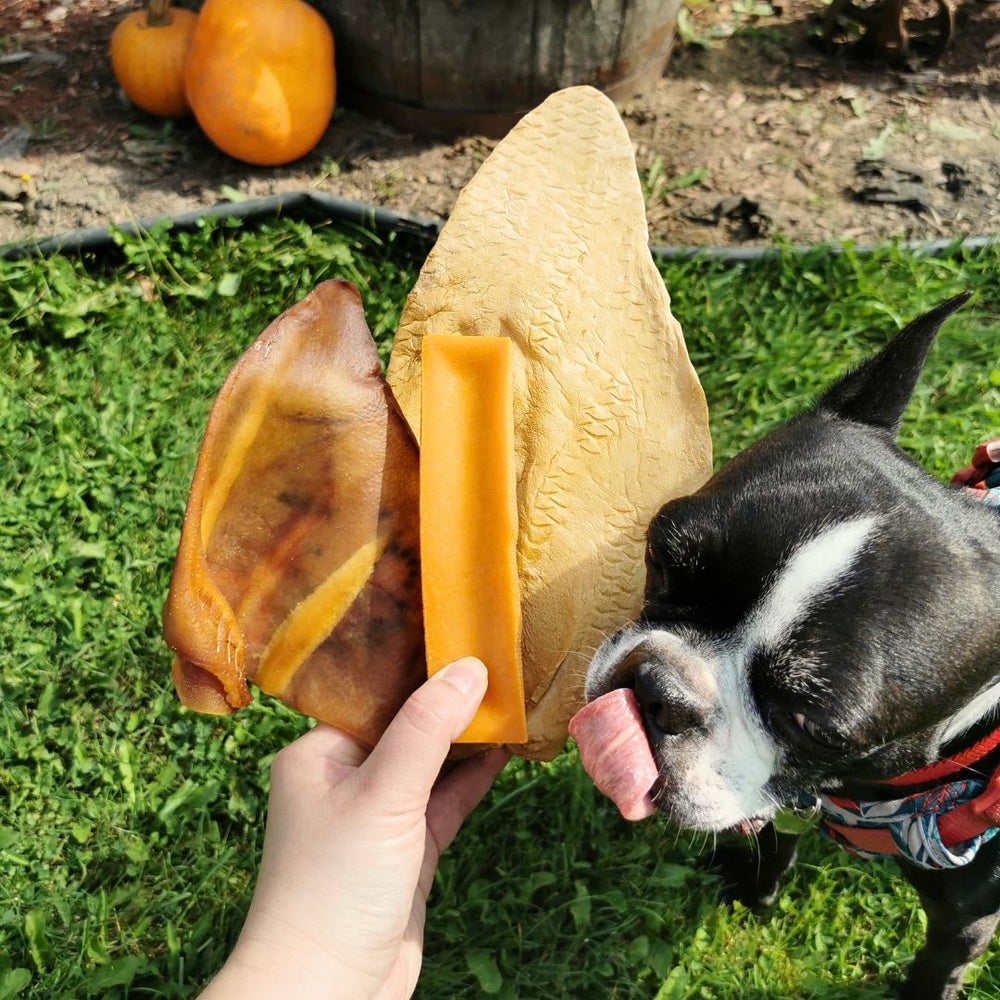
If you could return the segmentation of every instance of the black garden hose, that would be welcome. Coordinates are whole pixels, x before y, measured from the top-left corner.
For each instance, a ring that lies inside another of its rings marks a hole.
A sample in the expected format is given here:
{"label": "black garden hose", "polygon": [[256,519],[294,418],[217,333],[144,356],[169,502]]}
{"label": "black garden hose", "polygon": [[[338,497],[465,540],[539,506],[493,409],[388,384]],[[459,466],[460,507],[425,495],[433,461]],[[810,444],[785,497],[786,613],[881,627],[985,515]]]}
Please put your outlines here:
{"label": "black garden hose", "polygon": [[[355,225],[383,236],[393,234],[429,245],[435,241],[444,221],[397,213],[384,207],[361,203],[316,191],[299,191],[218,204],[169,217],[148,218],[107,227],[89,227],[37,240],[30,240],[0,245],[0,259],[9,260],[60,253],[109,253],[116,248],[112,231],[135,235],[167,223],[171,229],[192,229],[204,218],[233,218],[252,221],[288,216],[313,220],[332,220]],[[687,247],[652,245],[651,250],[654,259],[667,260],[706,258],[736,265],[788,253],[803,254],[822,249],[841,253],[843,246],[832,243],[827,245],[752,246],[748,247],[691,246]],[[984,235],[961,238],[901,242],[896,245],[903,249],[929,256],[961,250],[976,251],[995,244],[1000,237]],[[869,253],[878,249],[878,245],[852,245],[854,253]]]}

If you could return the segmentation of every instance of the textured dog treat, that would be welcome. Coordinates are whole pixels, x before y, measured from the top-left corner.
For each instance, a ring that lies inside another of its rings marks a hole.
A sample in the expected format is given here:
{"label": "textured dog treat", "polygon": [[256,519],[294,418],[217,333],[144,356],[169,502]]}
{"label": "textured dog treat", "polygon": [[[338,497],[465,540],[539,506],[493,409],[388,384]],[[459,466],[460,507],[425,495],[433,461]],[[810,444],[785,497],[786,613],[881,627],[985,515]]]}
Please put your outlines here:
{"label": "textured dog treat", "polygon": [[597,788],[614,802],[625,819],[635,821],[649,817],[657,811],[650,794],[658,773],[640,717],[632,689],[615,689],[590,703],[576,713],[569,723],[569,733],[577,743],[582,763]]}
{"label": "textured dog treat", "polygon": [[522,612],[522,652],[529,738],[514,751],[539,760],[553,757],[564,745],[569,717],[582,706],[586,662],[605,636],[639,615],[643,593],[645,530],[662,503],[700,487],[712,470],[705,398],[687,354],[680,327],[669,311],[669,297],[649,252],[645,208],[631,140],[612,102],[593,88],[579,87],[557,92],[526,116],[500,143],[460,195],[405,305],[386,376],[413,431],[420,438],[421,373],[420,342],[426,334],[509,337],[512,347],[518,523],[517,560]]}
{"label": "textured dog treat", "polygon": [[408,695],[425,677],[419,567],[417,446],[386,385],[356,289],[345,282],[328,281],[275,320],[244,353],[223,384],[209,418],[190,493],[164,617],[165,638],[176,653],[172,676],[183,703],[202,712],[228,713],[250,702],[249,681],[303,712],[373,743]]}
{"label": "textured dog treat", "polygon": [[517,536],[510,339],[499,337],[428,336],[422,340],[422,440],[420,458],[420,530],[424,624],[428,674],[464,655],[476,655],[487,665],[489,687],[478,712],[457,743],[522,743],[527,738],[520,654],[521,611],[515,555]]}

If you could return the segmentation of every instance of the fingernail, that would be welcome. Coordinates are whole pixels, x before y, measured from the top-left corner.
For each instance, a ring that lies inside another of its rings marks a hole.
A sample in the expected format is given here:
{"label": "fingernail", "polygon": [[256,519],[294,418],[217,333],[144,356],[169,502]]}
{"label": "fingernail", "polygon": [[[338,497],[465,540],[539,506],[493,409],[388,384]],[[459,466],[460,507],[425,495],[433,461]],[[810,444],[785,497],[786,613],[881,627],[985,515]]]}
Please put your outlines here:
{"label": "fingernail", "polygon": [[448,682],[466,697],[483,692],[486,688],[488,679],[487,670],[482,661],[474,657],[464,657],[447,665],[437,672],[434,676]]}

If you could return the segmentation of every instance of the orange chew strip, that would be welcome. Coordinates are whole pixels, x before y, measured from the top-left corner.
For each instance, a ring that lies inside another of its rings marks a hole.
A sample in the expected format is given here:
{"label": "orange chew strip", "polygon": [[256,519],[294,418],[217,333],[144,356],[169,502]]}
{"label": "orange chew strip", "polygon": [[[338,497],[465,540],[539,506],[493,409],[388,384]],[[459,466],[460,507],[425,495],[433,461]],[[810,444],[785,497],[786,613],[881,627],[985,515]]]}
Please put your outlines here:
{"label": "orange chew strip", "polygon": [[422,395],[419,487],[422,592],[427,665],[430,674],[463,655],[477,656],[486,664],[489,676],[488,691],[476,715],[457,743],[521,743],[527,739],[520,651],[521,613],[516,561],[517,519],[512,386],[511,341],[504,337],[426,335],[422,342]]}

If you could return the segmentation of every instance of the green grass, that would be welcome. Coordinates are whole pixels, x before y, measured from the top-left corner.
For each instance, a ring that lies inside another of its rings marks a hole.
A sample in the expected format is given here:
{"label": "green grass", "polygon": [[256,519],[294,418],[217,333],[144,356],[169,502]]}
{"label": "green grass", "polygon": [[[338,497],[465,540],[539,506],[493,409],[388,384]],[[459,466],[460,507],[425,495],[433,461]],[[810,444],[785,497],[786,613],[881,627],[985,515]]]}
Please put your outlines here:
{"label": "green grass", "polygon": [[[190,997],[222,961],[241,923],[259,853],[270,757],[304,728],[304,721],[266,698],[226,721],[199,717],[179,707],[172,690],[159,619],[190,477],[209,405],[228,367],[266,323],[326,276],[355,280],[383,354],[420,261],[367,236],[286,221],[250,231],[226,226],[126,243],[116,267],[63,259],[0,263],[0,811],[0,997]],[[513,763],[442,862],[428,928],[421,998],[845,998],[884,995],[920,941],[921,919],[914,895],[886,864],[858,862],[815,837],[806,838],[799,866],[771,915],[763,918],[719,904],[716,879],[699,864],[705,842],[676,834],[658,820],[626,825],[597,794],[570,752],[549,765]],[[926,260],[890,250],[874,256],[789,256],[731,270],[704,262],[671,263],[664,273],[710,401],[718,458],[725,458],[801,406],[821,385],[921,310],[968,286],[979,294],[943,331],[904,427],[903,444],[939,477],[965,462],[974,440],[1000,427],[1000,252]],[[973,970],[971,998],[1000,997],[1000,950]]]}

